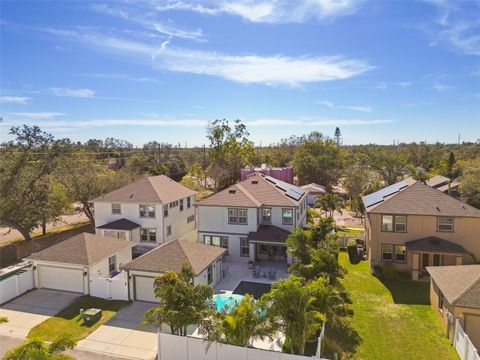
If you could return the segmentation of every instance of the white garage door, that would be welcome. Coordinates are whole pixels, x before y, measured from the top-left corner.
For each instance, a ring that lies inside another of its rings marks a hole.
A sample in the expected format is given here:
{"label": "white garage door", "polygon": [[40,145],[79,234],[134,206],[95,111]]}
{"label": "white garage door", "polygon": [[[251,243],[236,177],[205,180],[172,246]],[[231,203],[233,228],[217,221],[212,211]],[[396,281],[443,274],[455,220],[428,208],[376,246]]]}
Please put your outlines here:
{"label": "white garage door", "polygon": [[84,289],[83,270],[81,269],[71,269],[58,267],[48,266],[38,266],[39,272],[39,281],[40,287],[45,288],[67,291],[83,293]]}
{"label": "white garage door", "polygon": [[153,289],[154,281],[154,277],[135,276],[135,300],[142,301],[154,302],[158,303],[159,301],[154,295],[154,287]]}

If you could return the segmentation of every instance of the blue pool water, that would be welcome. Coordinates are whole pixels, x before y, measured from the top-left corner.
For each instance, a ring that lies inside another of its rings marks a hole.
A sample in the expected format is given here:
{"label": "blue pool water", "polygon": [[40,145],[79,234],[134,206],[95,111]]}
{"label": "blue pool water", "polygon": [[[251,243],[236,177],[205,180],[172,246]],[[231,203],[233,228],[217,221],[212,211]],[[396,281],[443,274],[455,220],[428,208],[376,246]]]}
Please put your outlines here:
{"label": "blue pool water", "polygon": [[231,310],[236,307],[237,303],[241,301],[244,297],[243,295],[235,294],[215,294],[212,298],[216,306],[217,310],[217,311],[228,310],[232,311]]}

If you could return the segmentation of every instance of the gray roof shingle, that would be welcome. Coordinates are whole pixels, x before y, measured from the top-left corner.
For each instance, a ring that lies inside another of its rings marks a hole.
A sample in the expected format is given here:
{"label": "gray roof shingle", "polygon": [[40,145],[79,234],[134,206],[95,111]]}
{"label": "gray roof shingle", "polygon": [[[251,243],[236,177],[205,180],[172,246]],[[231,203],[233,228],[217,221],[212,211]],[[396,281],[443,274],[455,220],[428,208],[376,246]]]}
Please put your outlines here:
{"label": "gray roof shingle", "polygon": [[248,233],[247,239],[250,241],[260,242],[285,244],[287,239],[290,234],[290,232],[286,230],[280,228],[273,225],[260,225],[257,231]]}
{"label": "gray roof shingle", "polygon": [[130,220],[123,218],[118,220],[96,227],[96,228],[115,230],[130,230],[135,229],[139,227],[141,227],[141,225],[134,222]]}
{"label": "gray roof shingle", "polygon": [[406,242],[406,246],[409,251],[415,251],[432,252],[439,253],[462,254],[468,254],[468,252],[460,245],[454,243],[434,236],[429,236],[431,237],[427,237]]}

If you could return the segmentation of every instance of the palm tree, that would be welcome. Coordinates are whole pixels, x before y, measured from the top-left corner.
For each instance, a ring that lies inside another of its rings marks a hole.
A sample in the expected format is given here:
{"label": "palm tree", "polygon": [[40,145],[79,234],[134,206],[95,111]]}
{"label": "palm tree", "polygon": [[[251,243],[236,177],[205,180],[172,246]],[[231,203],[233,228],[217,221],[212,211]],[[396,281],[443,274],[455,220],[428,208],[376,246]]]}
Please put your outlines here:
{"label": "palm tree", "polygon": [[65,350],[74,348],[76,346],[76,342],[66,335],[60,337],[48,345],[39,339],[32,339],[10,350],[4,355],[3,360],[29,360],[33,359],[38,360],[69,360],[74,358],[64,353]]}
{"label": "palm tree", "polygon": [[343,201],[337,194],[327,193],[321,197],[317,197],[315,204],[315,207],[320,207],[323,211],[328,212],[329,216],[333,218],[334,211],[336,210],[342,213],[341,210],[344,206]]}
{"label": "palm tree", "polygon": [[247,293],[233,310],[227,313],[230,309],[216,314],[213,319],[213,323],[208,333],[207,339],[210,341],[224,342],[232,345],[243,346],[251,346],[254,339],[258,338],[262,339],[266,337],[270,337],[274,331],[268,322],[264,313],[255,300]]}

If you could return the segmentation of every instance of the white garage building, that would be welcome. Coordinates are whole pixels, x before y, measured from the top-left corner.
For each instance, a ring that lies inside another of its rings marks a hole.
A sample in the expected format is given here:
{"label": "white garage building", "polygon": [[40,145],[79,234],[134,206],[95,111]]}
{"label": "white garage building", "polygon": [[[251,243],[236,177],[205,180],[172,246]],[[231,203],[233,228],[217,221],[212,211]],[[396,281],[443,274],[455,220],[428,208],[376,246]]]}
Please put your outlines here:
{"label": "white garage building", "polygon": [[125,240],[119,240],[87,233],[82,233],[34,254],[26,259],[33,261],[35,287],[75,292],[83,294],[90,294],[89,279],[93,277],[102,277],[107,278],[117,273],[122,265],[132,261],[132,247],[135,243]]}
{"label": "white garage building", "polygon": [[226,249],[219,247],[198,243],[186,240],[175,240],[164,244],[148,252],[122,267],[128,274],[130,290],[130,299],[140,301],[158,302],[158,300],[154,295],[154,281],[156,277],[167,271],[173,271],[180,272],[182,267],[183,263],[188,262],[192,267],[196,276],[194,280],[194,284],[209,284],[214,287],[221,281],[223,276],[222,269],[223,259]]}

